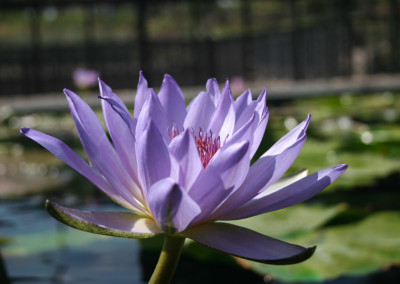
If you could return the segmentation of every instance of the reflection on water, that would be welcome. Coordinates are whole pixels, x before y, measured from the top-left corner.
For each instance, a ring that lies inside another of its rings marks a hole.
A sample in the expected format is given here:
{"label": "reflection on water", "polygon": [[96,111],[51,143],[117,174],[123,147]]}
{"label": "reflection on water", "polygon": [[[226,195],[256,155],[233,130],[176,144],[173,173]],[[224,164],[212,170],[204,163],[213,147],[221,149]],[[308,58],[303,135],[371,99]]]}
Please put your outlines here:
{"label": "reflection on water", "polygon": [[[16,201],[0,203],[0,212],[1,220],[0,227],[2,236],[9,238],[10,242],[2,247],[2,254],[8,274],[13,283],[128,283],[143,283],[141,268],[139,261],[139,245],[136,240],[115,238],[90,234],[70,228],[58,222],[48,215],[43,206],[44,202],[36,197]],[[101,209],[94,207],[90,208],[85,206],[85,209],[102,210],[108,210],[103,205]]]}

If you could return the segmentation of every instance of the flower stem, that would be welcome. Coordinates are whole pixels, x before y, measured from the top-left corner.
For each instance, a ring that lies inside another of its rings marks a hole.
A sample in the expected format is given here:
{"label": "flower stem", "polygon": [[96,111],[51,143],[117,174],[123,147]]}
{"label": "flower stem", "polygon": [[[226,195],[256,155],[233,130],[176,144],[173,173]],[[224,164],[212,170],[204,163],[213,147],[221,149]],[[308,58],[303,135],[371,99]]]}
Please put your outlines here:
{"label": "flower stem", "polygon": [[185,238],[181,237],[172,237],[165,234],[163,247],[158,262],[151,278],[150,279],[149,284],[165,284],[170,283],[175,272],[177,265],[179,261],[183,246]]}

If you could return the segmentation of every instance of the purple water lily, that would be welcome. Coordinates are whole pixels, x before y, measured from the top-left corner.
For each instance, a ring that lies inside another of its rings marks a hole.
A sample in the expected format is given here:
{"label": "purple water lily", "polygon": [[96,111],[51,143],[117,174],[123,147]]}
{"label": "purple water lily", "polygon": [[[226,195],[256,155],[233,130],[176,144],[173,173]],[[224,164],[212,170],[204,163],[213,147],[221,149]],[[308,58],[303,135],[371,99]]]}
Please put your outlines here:
{"label": "purple water lily", "polygon": [[99,81],[103,114],[112,143],[108,138],[95,113],[79,96],[68,90],[64,90],[81,141],[90,161],[86,162],[60,140],[32,129],[22,128],[21,132],[41,145],[85,177],[117,203],[131,212],[94,212],[65,208],[53,202],[47,202],[47,209],[57,219],[73,227],[94,233],[129,238],[149,238],[159,234],[180,238],[188,238],[215,249],[250,260],[273,264],[288,264],[303,261],[313,254],[315,247],[306,248],[275,239],[223,221],[246,218],[287,207],[305,201],[322,190],[342,174],[348,166],[343,164],[308,175],[303,174],[281,179],[298,155],[306,140],[306,130],[310,120],[309,116],[282,138],[250,166],[250,162],[262,139],[270,115],[266,106],[266,89],[254,101],[249,90],[234,100],[227,81],[221,92],[215,79],[207,80],[206,91],[200,93],[187,107],[181,90],[172,77],[165,75],[159,94],[149,87],[146,80],[140,73],[133,117],[121,100],[103,81]]}
{"label": "purple water lily", "polygon": [[86,69],[82,68],[78,68],[73,72],[72,77],[74,82],[77,87],[84,90],[89,89],[93,87],[97,84],[97,78],[99,77],[99,73],[95,70]]}

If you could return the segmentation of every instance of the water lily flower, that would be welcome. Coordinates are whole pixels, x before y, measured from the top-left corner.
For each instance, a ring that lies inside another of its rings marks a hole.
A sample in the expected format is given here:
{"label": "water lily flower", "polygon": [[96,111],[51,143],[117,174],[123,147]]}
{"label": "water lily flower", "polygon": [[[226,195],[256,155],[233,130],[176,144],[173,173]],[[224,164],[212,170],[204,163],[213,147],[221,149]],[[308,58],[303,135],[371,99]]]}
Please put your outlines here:
{"label": "water lily flower", "polygon": [[121,99],[103,81],[99,80],[100,96],[105,122],[112,141],[108,138],[95,113],[79,96],[69,90],[64,90],[81,141],[91,163],[86,162],[61,141],[33,129],[21,128],[21,132],[41,145],[85,177],[114,201],[129,210],[129,212],[92,212],[67,208],[47,200],[47,209],[56,218],[62,222],[78,229],[94,233],[127,238],[149,238],[159,234],[165,234],[164,257],[168,259],[176,248],[181,248],[185,238],[189,238],[204,245],[238,257],[270,264],[290,264],[303,261],[313,254],[315,247],[306,248],[285,242],[224,221],[246,218],[294,205],[310,198],[329,185],[345,171],[347,165],[343,164],[308,175],[303,173],[286,179],[281,179],[298,155],[306,140],[306,130],[310,121],[310,115],[282,138],[251,165],[250,162],[261,142],[268,120],[269,112],[266,106],[266,89],[254,101],[249,90],[234,100],[227,80],[221,92],[216,79],[208,79],[205,91],[196,96],[188,106],[178,85],[171,76],[165,75],[160,91],[156,93],[149,85],[140,72],[133,117]]}
{"label": "water lily flower", "polygon": [[89,89],[93,87],[97,84],[99,75],[99,72],[95,70],[88,69],[82,68],[78,68],[76,69],[75,69],[72,75],[73,80],[76,86],[81,89],[84,90]]}

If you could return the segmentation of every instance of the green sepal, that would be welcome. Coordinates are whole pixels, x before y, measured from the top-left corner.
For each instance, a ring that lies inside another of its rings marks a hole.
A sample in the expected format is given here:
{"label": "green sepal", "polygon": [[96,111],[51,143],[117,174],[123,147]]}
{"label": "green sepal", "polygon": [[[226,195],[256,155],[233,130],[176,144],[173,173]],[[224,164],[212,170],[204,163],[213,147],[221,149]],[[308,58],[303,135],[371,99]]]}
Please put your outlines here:
{"label": "green sepal", "polygon": [[[46,200],[45,206],[49,214],[59,221],[67,225],[80,230],[96,234],[112,236],[116,237],[142,239],[150,238],[163,233],[152,219],[148,218],[129,212],[99,212],[85,211],[74,209],[64,207],[52,201]],[[102,219],[100,223],[95,222],[96,218]]]}

